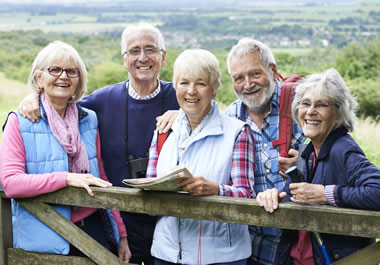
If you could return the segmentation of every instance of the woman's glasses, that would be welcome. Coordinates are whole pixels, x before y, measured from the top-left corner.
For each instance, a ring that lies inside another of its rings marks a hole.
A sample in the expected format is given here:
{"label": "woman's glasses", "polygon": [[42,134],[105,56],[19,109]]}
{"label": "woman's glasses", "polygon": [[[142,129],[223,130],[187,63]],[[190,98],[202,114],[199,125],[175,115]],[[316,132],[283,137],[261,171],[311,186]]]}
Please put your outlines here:
{"label": "woman's glasses", "polygon": [[48,71],[50,75],[55,76],[61,76],[61,75],[64,71],[68,77],[73,78],[78,77],[80,72],[78,68],[62,68],[58,66],[51,66],[47,68],[46,69],[44,69]]}
{"label": "woman's glasses", "polygon": [[338,107],[338,105],[334,103],[322,102],[313,102],[315,103],[308,101],[301,101],[300,106],[300,108],[304,110],[308,110],[312,107],[314,107],[315,110],[319,111],[323,111],[329,107],[331,106],[335,106]]}

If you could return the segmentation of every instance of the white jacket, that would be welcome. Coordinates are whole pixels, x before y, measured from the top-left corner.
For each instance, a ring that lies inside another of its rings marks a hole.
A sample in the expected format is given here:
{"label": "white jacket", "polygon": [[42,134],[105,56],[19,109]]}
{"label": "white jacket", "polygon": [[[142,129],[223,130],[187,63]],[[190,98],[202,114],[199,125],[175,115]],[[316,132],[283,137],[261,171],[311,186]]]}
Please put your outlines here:
{"label": "white jacket", "polygon": [[[157,176],[180,164],[185,165],[193,175],[202,176],[222,184],[229,184],[231,172],[232,153],[236,138],[245,123],[219,113],[217,105],[214,101],[211,109],[198,127],[189,137],[185,137],[188,123],[185,113],[181,110],[173,126],[173,131],[163,146],[157,164]],[[247,225],[236,224],[163,216],[157,221],[151,252],[154,257],[173,263],[197,264],[200,259],[202,264],[210,264],[235,261],[247,258],[251,255],[251,243]]]}

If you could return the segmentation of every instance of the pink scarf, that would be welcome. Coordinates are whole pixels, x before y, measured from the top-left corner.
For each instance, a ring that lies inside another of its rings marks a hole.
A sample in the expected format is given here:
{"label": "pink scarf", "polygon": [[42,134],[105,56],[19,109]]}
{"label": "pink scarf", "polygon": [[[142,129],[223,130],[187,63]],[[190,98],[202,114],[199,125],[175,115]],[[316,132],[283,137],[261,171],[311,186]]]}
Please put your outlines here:
{"label": "pink scarf", "polygon": [[80,135],[78,127],[79,123],[78,116],[78,110],[76,104],[72,103],[67,105],[65,117],[62,119],[61,117],[54,108],[48,101],[42,92],[41,97],[42,103],[47,115],[48,122],[51,130],[58,141],[62,146],[68,155],[69,165],[69,172],[76,173],[85,173],[89,172],[89,164],[87,152],[80,138]]}

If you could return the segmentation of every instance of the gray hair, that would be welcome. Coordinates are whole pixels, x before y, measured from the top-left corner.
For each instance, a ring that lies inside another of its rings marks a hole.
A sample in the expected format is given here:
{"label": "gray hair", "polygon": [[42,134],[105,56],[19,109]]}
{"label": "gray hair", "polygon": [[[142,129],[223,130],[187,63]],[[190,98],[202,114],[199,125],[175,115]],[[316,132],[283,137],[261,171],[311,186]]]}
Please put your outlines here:
{"label": "gray hair", "polygon": [[188,49],[183,52],[179,55],[175,61],[174,65],[173,74],[173,86],[176,88],[180,78],[184,75],[191,77],[201,78],[208,81],[210,85],[213,89],[216,94],[221,86],[221,73],[218,59],[210,52],[206,50],[200,49]]}
{"label": "gray hair", "polygon": [[335,69],[331,68],[322,73],[309,75],[297,85],[294,99],[292,105],[292,112],[293,118],[300,126],[299,113],[299,107],[302,99],[306,91],[312,90],[313,92],[325,97],[334,102],[337,106],[338,122],[335,127],[336,128],[343,126],[349,131],[353,132],[356,118],[356,113],[359,106],[354,97],[350,93],[348,88],[340,74]]}
{"label": "gray hair", "polygon": [[159,50],[166,50],[163,36],[159,29],[149,24],[139,24],[137,25],[130,25],[126,27],[122,33],[121,40],[121,54],[124,54],[128,49],[127,44],[127,40],[130,35],[132,35],[137,32],[145,32],[153,35],[154,36],[157,43],[157,46]]}
{"label": "gray hair", "polygon": [[228,73],[232,73],[230,67],[232,59],[236,57],[240,57],[254,52],[259,51],[260,55],[262,61],[264,66],[266,66],[270,71],[272,65],[276,65],[276,62],[272,52],[271,51],[268,46],[261,42],[257,40],[250,38],[243,38],[239,40],[239,41],[236,45],[232,47],[228,55],[227,59],[227,63]]}
{"label": "gray hair", "polygon": [[53,41],[41,50],[36,57],[32,65],[32,69],[28,79],[28,83],[31,88],[35,93],[39,94],[42,92],[42,88],[40,88],[36,79],[36,75],[51,65],[55,61],[59,61],[66,62],[72,60],[80,72],[79,77],[79,81],[78,86],[73,97],[69,100],[69,104],[75,102],[81,98],[86,93],[87,89],[87,71],[84,63],[77,51],[70,45],[64,42],[60,41]]}

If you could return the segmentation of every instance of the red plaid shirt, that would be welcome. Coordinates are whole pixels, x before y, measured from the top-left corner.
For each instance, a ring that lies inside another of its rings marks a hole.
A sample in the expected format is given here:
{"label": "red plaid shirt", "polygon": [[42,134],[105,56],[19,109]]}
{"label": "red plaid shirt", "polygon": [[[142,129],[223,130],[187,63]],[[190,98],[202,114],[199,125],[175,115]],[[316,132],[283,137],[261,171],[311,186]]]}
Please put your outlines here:
{"label": "red plaid shirt", "polygon": [[[232,160],[232,165],[229,185],[219,184],[219,196],[241,197],[250,198],[255,197],[254,189],[254,171],[255,159],[254,140],[247,124],[237,136],[233,149]],[[157,143],[157,131],[154,135],[149,151],[149,162],[146,177],[152,178],[157,176],[157,170],[156,172],[158,158]]]}

